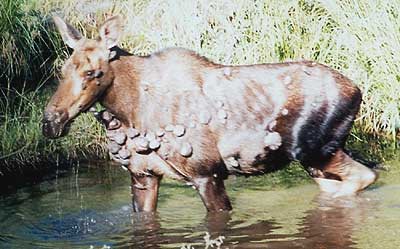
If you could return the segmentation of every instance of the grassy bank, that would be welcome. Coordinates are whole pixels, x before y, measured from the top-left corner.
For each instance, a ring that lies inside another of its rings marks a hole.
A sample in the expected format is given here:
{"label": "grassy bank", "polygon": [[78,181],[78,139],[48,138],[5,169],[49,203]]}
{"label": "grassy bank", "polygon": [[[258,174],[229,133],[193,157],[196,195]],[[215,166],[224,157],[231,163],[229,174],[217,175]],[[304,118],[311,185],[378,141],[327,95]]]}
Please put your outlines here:
{"label": "grassy bank", "polygon": [[44,139],[40,130],[40,120],[45,103],[54,86],[52,78],[67,55],[67,51],[49,22],[51,16],[59,15],[79,29],[88,37],[97,37],[97,28],[106,17],[116,14],[122,15],[126,21],[122,47],[136,54],[147,54],[166,47],[177,46],[189,48],[217,62],[227,64],[244,64],[306,59],[320,62],[335,68],[352,79],[364,91],[364,102],[352,136],[353,141],[357,142],[367,134],[393,142],[399,136],[400,118],[400,33],[400,4],[389,0],[369,1],[305,1],[261,1],[229,0],[209,2],[205,1],[143,0],[114,1],[110,0],[16,0],[5,0],[1,3],[0,20],[0,67],[2,74],[0,78],[1,93],[0,110],[0,173],[15,169],[15,165],[33,165],[37,162],[58,157],[75,158],[82,154],[104,156],[104,140],[101,128],[89,115],[83,115],[74,123],[70,135],[60,140],[53,141]]}

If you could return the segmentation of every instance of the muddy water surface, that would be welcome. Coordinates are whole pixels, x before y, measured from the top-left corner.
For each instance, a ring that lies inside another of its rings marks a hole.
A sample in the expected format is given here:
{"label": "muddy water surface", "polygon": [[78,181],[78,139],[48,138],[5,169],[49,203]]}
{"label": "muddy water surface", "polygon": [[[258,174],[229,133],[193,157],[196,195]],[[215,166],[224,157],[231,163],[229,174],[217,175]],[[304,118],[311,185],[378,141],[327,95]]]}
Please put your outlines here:
{"label": "muddy water surface", "polygon": [[232,177],[228,181],[227,188],[232,199],[234,211],[229,213],[219,213],[207,215],[200,200],[191,188],[172,181],[165,181],[161,187],[159,211],[156,215],[141,215],[133,214],[130,202],[129,174],[118,167],[104,163],[101,167],[88,165],[77,166],[66,176],[47,181],[32,187],[20,189],[16,193],[0,197],[0,248],[180,248],[185,245],[189,248],[206,248],[207,243],[203,237],[209,232],[211,240],[223,235],[221,248],[391,248],[400,248],[400,160],[385,163],[391,166],[389,172],[382,172],[378,183],[355,198],[333,200],[319,195],[317,187],[311,182],[302,183],[292,187],[276,186],[264,186],[270,176],[255,178]]}

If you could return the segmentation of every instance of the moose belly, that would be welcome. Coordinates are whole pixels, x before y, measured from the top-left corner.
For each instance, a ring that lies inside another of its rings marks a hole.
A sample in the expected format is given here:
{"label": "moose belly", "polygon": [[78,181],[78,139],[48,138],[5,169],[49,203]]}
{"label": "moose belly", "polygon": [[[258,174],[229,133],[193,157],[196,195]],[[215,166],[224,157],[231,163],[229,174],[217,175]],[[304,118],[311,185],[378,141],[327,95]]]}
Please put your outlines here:
{"label": "moose belly", "polygon": [[282,146],[282,138],[278,132],[264,129],[260,126],[235,126],[235,129],[219,129],[219,125],[213,129],[209,129],[214,126],[203,125],[193,128],[187,128],[180,131],[180,124],[172,127],[166,127],[161,130],[149,130],[145,132],[131,128],[124,127],[107,132],[110,142],[110,154],[113,159],[128,167],[131,172],[137,174],[151,174],[164,175],[172,178],[189,181],[193,178],[200,175],[212,175],[216,172],[225,172],[249,175],[263,173],[270,170],[267,163],[271,157],[275,157],[275,152],[279,151]]}

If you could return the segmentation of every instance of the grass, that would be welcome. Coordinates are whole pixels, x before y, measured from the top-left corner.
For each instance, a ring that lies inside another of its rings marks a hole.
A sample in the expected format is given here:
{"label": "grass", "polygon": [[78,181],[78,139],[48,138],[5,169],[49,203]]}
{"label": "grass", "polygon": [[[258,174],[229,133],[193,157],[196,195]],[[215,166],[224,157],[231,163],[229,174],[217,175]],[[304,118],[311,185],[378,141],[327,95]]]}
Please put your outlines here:
{"label": "grass", "polygon": [[27,9],[23,0],[2,0],[0,4],[0,85],[2,92],[8,92],[6,91],[13,88],[22,89],[35,89],[39,87],[40,82],[44,82],[46,78],[50,76],[49,64],[54,56],[55,48],[58,46],[57,41],[54,37],[53,33],[46,31],[48,30],[46,21],[36,9]]}
{"label": "grass", "polygon": [[50,163],[60,159],[69,159],[69,160],[87,157],[93,157],[93,155],[98,155],[103,158],[106,154],[103,144],[105,143],[104,132],[93,116],[89,114],[84,114],[74,121],[74,124],[71,130],[72,136],[68,136],[58,140],[50,140],[45,138],[41,132],[41,125],[42,113],[50,95],[50,91],[41,92],[15,93],[15,97],[5,99],[0,99],[0,108],[2,112],[0,127],[0,146],[1,150],[0,159],[1,164],[0,171],[0,176],[21,167],[38,166],[43,162]]}
{"label": "grass", "polygon": [[[44,140],[40,133],[39,123],[45,100],[49,94],[49,90],[43,90],[42,84],[51,85],[47,80],[58,68],[68,54],[66,48],[54,34],[54,28],[47,22],[52,15],[59,15],[81,31],[86,37],[97,37],[97,27],[108,17],[116,14],[123,15],[125,22],[125,33],[120,46],[134,53],[144,55],[172,45],[192,49],[217,62],[227,64],[246,64],[308,59],[326,64],[338,70],[353,80],[364,92],[364,100],[352,137],[352,141],[365,140],[366,134],[394,143],[399,136],[400,120],[400,36],[400,4],[395,1],[384,0],[372,1],[312,1],[300,0],[264,1],[226,0],[213,2],[192,0],[178,2],[173,0],[127,0],[123,1],[109,0],[3,0],[0,4],[0,23],[1,27],[0,46],[0,71],[5,72],[0,80],[1,86],[9,91],[18,80],[29,78],[39,72],[41,80],[36,81],[33,92],[19,89],[17,94],[6,95],[0,102],[0,150],[0,161],[32,162],[35,157],[45,157],[56,152],[67,157],[75,157],[81,152],[90,154],[94,147],[94,152],[104,155],[102,131],[92,118],[85,116],[75,122],[71,135],[59,141]],[[55,67],[48,66],[55,60]]]}

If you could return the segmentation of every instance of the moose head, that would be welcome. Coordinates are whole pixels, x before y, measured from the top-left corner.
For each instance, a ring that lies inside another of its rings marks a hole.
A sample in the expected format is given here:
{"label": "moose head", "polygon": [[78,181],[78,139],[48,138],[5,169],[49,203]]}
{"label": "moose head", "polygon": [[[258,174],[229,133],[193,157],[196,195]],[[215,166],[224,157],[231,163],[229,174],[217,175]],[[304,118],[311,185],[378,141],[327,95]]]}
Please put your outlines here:
{"label": "moose head", "polygon": [[114,75],[109,64],[115,53],[111,49],[116,46],[118,42],[122,27],[121,22],[121,18],[117,16],[112,17],[106,20],[99,30],[99,37],[96,39],[88,39],[84,37],[74,28],[70,25],[66,23],[60,18],[56,16],[54,21],[66,45],[73,49],[72,55],[66,60],[62,70],[62,77],[59,86],[55,93],[51,98],[45,110],[43,120],[43,134],[50,138],[56,138],[66,134],[67,128],[69,123],[82,112],[90,108],[99,98],[113,82]]}

